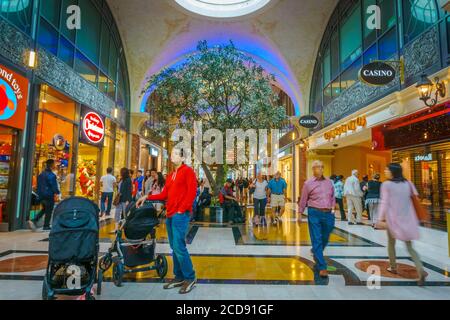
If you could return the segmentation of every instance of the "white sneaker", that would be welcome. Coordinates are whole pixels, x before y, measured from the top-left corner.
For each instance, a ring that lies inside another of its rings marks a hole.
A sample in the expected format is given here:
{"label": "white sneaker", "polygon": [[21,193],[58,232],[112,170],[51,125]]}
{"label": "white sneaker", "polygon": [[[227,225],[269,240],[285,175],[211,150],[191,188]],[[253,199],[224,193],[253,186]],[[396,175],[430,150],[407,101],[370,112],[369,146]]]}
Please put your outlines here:
{"label": "white sneaker", "polygon": [[37,227],[36,227],[35,223],[31,220],[29,220],[28,223],[29,228],[34,232],[36,232]]}

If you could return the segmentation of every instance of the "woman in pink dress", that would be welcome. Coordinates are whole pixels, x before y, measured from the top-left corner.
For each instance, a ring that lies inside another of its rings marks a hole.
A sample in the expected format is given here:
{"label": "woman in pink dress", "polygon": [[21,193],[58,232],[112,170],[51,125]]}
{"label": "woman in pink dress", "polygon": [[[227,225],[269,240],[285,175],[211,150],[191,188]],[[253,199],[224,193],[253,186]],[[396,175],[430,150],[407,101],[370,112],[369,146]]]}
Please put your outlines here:
{"label": "woman in pink dress", "polygon": [[411,197],[413,193],[417,195],[417,191],[413,184],[404,178],[401,165],[393,163],[386,168],[385,173],[387,180],[381,185],[381,201],[379,221],[386,222],[388,238],[388,250],[390,266],[387,270],[392,273],[397,274],[395,244],[397,240],[404,241],[407,249],[416,267],[418,275],[418,283],[420,286],[424,285],[426,274],[423,269],[423,265],[417,253],[412,246],[412,240],[419,240],[419,223],[412,201]]}

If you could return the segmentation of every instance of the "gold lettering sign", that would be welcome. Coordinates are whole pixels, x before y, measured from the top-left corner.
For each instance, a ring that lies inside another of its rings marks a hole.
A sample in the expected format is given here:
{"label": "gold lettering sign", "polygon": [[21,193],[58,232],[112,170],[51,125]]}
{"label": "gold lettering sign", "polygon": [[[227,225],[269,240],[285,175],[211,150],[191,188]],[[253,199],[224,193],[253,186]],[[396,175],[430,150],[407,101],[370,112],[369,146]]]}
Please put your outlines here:
{"label": "gold lettering sign", "polygon": [[361,116],[337,127],[329,131],[324,133],[324,137],[326,140],[330,140],[336,138],[336,137],[348,132],[349,131],[354,131],[359,127],[366,127],[367,123],[367,120],[365,116]]}

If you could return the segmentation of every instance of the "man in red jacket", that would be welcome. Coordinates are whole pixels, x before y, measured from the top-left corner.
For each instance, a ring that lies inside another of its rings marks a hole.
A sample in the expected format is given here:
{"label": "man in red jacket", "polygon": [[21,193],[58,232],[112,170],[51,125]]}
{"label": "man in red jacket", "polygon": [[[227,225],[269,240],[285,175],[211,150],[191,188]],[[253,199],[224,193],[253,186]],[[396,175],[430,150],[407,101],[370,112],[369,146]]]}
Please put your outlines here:
{"label": "man in red jacket", "polygon": [[157,195],[151,195],[140,198],[137,203],[137,207],[141,206],[146,200],[159,201],[166,201],[167,218],[166,221],[169,243],[173,253],[174,272],[175,278],[167,283],[163,289],[169,289],[177,287],[181,287],[179,293],[184,294],[190,292],[194,287],[196,283],[196,276],[190,256],[186,246],[185,238],[187,233],[193,208],[193,204],[196,197],[197,189],[197,179],[194,170],[184,164],[185,158],[183,149],[173,149],[171,156],[171,160],[175,166],[175,171],[171,173],[167,176],[166,184],[161,193]]}

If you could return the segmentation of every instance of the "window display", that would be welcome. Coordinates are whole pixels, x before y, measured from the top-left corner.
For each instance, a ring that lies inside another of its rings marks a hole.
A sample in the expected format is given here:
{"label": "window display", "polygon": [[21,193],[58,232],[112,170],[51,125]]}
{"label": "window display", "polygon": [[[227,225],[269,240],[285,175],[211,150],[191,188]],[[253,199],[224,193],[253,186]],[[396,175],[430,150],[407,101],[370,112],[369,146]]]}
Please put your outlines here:
{"label": "window display", "polygon": [[33,189],[37,188],[37,176],[45,169],[45,161],[49,159],[55,159],[57,167],[57,176],[62,198],[66,198],[74,193],[74,174],[72,166],[73,156],[73,140],[75,127],[73,121],[75,117],[75,103],[50,88],[43,86],[41,93],[40,110],[37,121],[35,161],[33,179]]}
{"label": "window display", "polygon": [[78,155],[77,180],[76,195],[79,196],[85,197],[91,200],[97,200],[98,190],[98,182],[97,177],[98,167],[99,151],[101,150],[96,147],[85,144],[79,144]]}
{"label": "window display", "polygon": [[14,146],[14,134],[13,130],[0,126],[0,223],[8,223],[9,219],[8,214],[8,202],[10,194],[10,178],[12,166]]}

